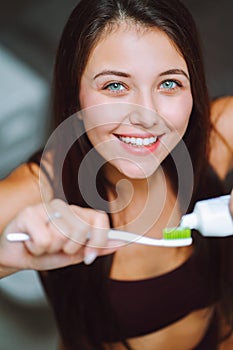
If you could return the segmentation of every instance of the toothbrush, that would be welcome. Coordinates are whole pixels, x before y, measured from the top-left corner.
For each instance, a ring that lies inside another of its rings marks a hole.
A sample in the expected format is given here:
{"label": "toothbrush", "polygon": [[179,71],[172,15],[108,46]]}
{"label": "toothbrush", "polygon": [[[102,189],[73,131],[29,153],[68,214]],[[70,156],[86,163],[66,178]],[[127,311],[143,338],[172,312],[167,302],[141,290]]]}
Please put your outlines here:
{"label": "toothbrush", "polygon": [[[233,236],[233,221],[230,214],[228,206],[229,206],[230,195],[228,195],[197,202],[194,208],[194,213],[183,215],[180,222],[180,226],[172,228],[165,228],[163,231],[163,239],[156,239],[133,233],[111,229],[108,231],[108,238],[112,240],[119,240],[127,242],[154,246],[173,247],[177,247],[188,246],[192,244],[191,229],[195,228],[201,231],[202,235],[206,237],[216,237]],[[15,242],[21,242],[29,240],[30,236],[25,233],[11,233],[7,235],[8,241]]]}
{"label": "toothbrush", "polygon": [[[178,228],[167,228],[163,230],[163,239],[156,239],[144,236],[129,232],[110,229],[108,233],[108,239],[113,240],[118,240],[127,242],[153,246],[170,247],[177,247],[188,246],[192,244],[191,230],[187,228],[176,227]],[[25,233],[8,233],[7,236],[7,240],[11,242],[22,242],[26,241],[30,239],[29,235]]]}

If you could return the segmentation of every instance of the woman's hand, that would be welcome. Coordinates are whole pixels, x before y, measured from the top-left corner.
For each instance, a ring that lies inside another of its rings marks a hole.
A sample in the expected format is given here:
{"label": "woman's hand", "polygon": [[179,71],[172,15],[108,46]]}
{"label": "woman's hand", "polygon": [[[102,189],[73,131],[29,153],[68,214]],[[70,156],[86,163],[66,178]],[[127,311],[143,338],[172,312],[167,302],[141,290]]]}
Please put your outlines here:
{"label": "woman's hand", "polygon": [[[107,214],[103,212],[91,209],[82,208],[77,206],[69,205],[59,199],[55,199],[46,204],[40,204],[28,207],[19,213],[15,219],[10,222],[0,237],[0,265],[3,269],[15,271],[22,269],[29,269],[42,270],[53,269],[82,262],[90,265],[95,259],[99,255],[109,254],[115,251],[119,245],[116,241],[108,241],[107,236],[109,228],[109,222]],[[9,242],[7,239],[7,233],[23,232],[29,234],[30,239],[24,242]]]}
{"label": "woman's hand", "polygon": [[231,191],[230,204],[230,211],[233,219],[233,190]]}

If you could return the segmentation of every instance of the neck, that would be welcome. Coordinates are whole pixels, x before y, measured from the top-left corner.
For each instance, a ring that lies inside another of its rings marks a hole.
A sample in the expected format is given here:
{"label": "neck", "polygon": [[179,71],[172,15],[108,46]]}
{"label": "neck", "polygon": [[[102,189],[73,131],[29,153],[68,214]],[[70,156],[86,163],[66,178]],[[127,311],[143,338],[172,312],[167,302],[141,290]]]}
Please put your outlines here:
{"label": "neck", "polygon": [[[114,227],[122,230],[126,230],[141,234],[150,233],[151,231],[156,232],[160,235],[162,228],[177,224],[177,210],[175,210],[176,215],[173,214],[176,202],[175,195],[172,190],[171,185],[164,173],[161,167],[149,178],[143,179],[131,179],[127,178],[121,174],[113,171],[111,168],[106,169],[107,178],[110,179],[110,185],[108,195],[110,203],[110,209],[112,216]],[[153,230],[156,226],[160,229]]]}

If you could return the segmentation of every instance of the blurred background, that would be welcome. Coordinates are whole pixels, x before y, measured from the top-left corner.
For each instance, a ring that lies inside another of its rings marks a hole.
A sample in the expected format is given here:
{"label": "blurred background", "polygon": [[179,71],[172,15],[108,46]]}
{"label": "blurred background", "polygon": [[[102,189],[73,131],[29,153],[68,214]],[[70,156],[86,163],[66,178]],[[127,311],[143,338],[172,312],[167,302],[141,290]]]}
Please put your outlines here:
{"label": "blurred background", "polygon": [[[0,0],[0,178],[4,177],[16,166],[27,159],[31,154],[45,143],[50,119],[50,87],[56,50],[62,29],[69,14],[77,3],[77,0]],[[57,348],[57,333],[54,321],[36,273],[31,271],[25,271],[0,281],[0,350],[52,350]],[[192,13],[197,23],[202,41],[207,75],[207,80],[211,97],[233,94],[233,51],[232,26],[233,0],[183,0]]]}

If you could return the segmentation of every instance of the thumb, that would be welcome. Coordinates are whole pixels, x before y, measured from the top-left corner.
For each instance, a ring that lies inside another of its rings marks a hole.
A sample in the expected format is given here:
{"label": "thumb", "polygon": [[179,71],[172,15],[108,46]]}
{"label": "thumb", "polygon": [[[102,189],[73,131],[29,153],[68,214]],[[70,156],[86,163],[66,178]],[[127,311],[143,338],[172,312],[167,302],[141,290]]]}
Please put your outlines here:
{"label": "thumb", "polygon": [[84,260],[83,260],[86,265],[89,265],[94,262],[94,261],[97,257],[98,256],[102,256],[111,254],[115,252],[123,246],[128,243],[123,242],[119,240],[108,240],[105,246],[105,247],[97,249],[87,245],[85,248],[84,253]]}

